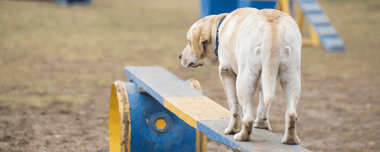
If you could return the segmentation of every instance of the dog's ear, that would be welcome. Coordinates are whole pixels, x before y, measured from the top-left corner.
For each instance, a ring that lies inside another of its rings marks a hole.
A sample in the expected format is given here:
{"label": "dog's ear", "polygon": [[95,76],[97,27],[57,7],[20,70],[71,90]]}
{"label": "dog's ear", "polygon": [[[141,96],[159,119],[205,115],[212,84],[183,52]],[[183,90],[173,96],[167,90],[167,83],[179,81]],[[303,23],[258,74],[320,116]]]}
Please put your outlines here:
{"label": "dog's ear", "polygon": [[211,40],[211,28],[209,25],[209,23],[203,23],[197,27],[193,36],[193,49],[194,55],[201,58],[201,57],[205,52],[205,44],[206,42]]}
{"label": "dog's ear", "polygon": [[228,13],[222,13],[224,14],[215,15],[211,15],[204,18],[199,21],[197,28],[194,29],[193,37],[192,41],[193,45],[193,49],[194,55],[200,58],[202,58],[202,54],[203,56],[207,50],[205,50],[206,46],[205,47],[206,43],[211,42],[212,27],[214,29],[216,29],[217,28],[220,21],[228,15]]}

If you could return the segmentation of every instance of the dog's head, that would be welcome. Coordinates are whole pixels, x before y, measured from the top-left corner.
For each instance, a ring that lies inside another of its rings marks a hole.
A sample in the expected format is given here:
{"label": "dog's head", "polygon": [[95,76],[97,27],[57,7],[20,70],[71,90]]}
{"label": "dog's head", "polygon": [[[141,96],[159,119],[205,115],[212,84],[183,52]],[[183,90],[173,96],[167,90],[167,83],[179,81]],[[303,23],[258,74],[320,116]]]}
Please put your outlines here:
{"label": "dog's head", "polygon": [[179,56],[181,63],[184,67],[191,67],[195,68],[199,66],[208,65],[215,63],[217,61],[217,57],[214,52],[216,47],[216,41],[215,43],[217,27],[221,19],[222,19],[228,14],[221,14],[219,15],[212,15],[202,18],[192,25],[187,33],[187,37],[188,43],[184,49]]}

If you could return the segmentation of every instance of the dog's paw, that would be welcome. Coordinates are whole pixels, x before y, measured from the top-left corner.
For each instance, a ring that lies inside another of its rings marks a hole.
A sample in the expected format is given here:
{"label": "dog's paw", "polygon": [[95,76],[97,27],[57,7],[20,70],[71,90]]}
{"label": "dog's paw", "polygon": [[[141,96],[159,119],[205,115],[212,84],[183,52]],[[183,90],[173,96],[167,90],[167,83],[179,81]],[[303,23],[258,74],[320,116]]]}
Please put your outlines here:
{"label": "dog's paw", "polygon": [[241,131],[241,128],[231,128],[229,127],[225,129],[224,134],[227,135],[233,135]]}
{"label": "dog's paw", "polygon": [[234,135],[234,140],[237,141],[249,141],[250,139],[250,135],[247,133],[243,131],[240,131],[240,132]]}
{"label": "dog's paw", "polygon": [[242,127],[241,118],[234,115],[234,117],[231,117],[231,119],[227,128],[225,129],[224,134],[227,135],[233,135],[241,131]]}
{"label": "dog's paw", "polygon": [[296,133],[296,125],[297,117],[295,113],[290,113],[289,116],[289,122],[288,127],[283,138],[282,137],[282,142],[283,144],[296,145],[300,143],[300,141]]}
{"label": "dog's paw", "polygon": [[260,119],[256,119],[254,123],[254,128],[261,129],[265,129],[269,131],[273,130],[272,129],[270,125],[269,120],[265,119],[266,120]]}
{"label": "dog's paw", "polygon": [[284,135],[284,137],[282,139],[282,144],[294,145],[298,145],[300,142],[300,141],[297,135],[291,137],[291,136]]}

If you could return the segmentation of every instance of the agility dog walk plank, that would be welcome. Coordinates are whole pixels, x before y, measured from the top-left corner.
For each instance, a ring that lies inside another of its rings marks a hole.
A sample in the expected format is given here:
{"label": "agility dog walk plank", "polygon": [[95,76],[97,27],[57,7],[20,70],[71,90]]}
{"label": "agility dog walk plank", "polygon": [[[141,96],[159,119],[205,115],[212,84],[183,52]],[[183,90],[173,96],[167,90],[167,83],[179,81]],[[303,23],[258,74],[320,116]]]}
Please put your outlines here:
{"label": "agility dog walk plank", "polygon": [[314,28],[322,44],[326,50],[335,51],[345,51],[346,47],[343,41],[336,30],[332,25],[330,21],[323,11],[322,8],[318,2],[314,0],[296,0],[296,1],[308,20],[309,22]]}
{"label": "agility dog walk plank", "polygon": [[168,109],[191,126],[197,129],[197,120],[222,119],[229,119],[229,111],[198,92],[183,81],[178,78],[163,68],[159,67],[126,67],[125,72],[127,76],[132,81],[136,83],[141,88],[152,96]]}
{"label": "agility dog walk plank", "polygon": [[300,146],[296,145],[286,145],[281,143],[281,137],[266,130],[253,128],[251,138],[250,136],[250,141],[244,142],[235,141],[233,138],[233,135],[224,135],[223,133],[225,128],[228,126],[229,120],[223,119],[219,120],[209,120],[203,121],[205,120],[198,121],[198,130],[202,132],[207,136],[213,140],[220,142],[234,149],[242,151],[251,151],[258,152],[256,151],[275,152],[288,152],[292,151],[303,152],[310,152],[310,151]]}
{"label": "agility dog walk plank", "polygon": [[185,122],[210,138],[214,140],[222,143],[230,147],[235,150],[244,151],[310,151],[294,144],[293,146],[281,144],[281,137],[278,136],[266,130],[258,129],[253,129],[251,139],[251,141],[243,142],[234,141],[232,135],[224,135],[224,130],[227,126],[229,121],[230,112],[226,109],[189,86],[189,85],[161,67],[141,67],[127,66],[125,69],[125,73],[130,80],[130,81],[135,83],[154,98],[167,109],[176,115]]}

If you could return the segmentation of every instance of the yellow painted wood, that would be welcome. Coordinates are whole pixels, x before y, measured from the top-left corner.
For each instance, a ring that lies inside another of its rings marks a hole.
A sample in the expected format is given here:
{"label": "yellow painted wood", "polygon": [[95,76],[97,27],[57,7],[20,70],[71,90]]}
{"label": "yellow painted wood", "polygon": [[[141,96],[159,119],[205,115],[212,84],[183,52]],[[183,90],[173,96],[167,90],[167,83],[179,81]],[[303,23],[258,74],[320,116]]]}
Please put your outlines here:
{"label": "yellow painted wood", "polygon": [[[123,126],[122,131],[123,129],[122,135],[127,135],[122,138],[124,142],[122,145],[122,152],[124,152],[124,149],[127,151],[125,152],[130,152],[131,150],[130,151],[131,131],[131,124],[130,109],[128,95],[125,86],[124,82],[120,81],[117,81],[118,85],[123,92],[121,93],[122,95],[122,100],[119,100],[119,104],[123,105],[123,109],[122,107],[119,111],[119,113],[123,113],[123,119],[121,122],[123,125]],[[128,125],[127,130],[125,130],[125,125]],[[124,124],[125,120],[127,120],[128,124]],[[127,137],[125,140],[124,137]]]}
{"label": "yellow painted wood", "polygon": [[276,8],[277,10],[281,10],[282,8],[282,0],[278,0],[276,4]]}
{"label": "yellow painted wood", "polygon": [[313,27],[310,25],[309,27],[311,42],[312,42],[312,46],[318,46],[320,43],[319,38]]}
{"label": "yellow painted wood", "polygon": [[206,97],[173,97],[169,98],[165,98],[164,101],[164,106],[169,110],[175,114],[181,119],[187,123],[191,126],[195,128],[197,128],[197,121],[201,120],[222,119],[229,119],[230,115],[229,111],[215,102],[210,99]]}
{"label": "yellow painted wood", "polygon": [[116,89],[115,85],[112,85],[111,95],[110,100],[109,122],[109,136],[110,152],[121,152],[121,148],[120,144],[121,142],[121,138],[122,138],[120,133],[121,129],[120,119],[118,109],[118,100],[117,96]]}
{"label": "yellow painted wood", "polygon": [[201,132],[197,130],[196,131],[196,151],[199,152],[204,152],[208,151],[206,149],[206,136]]}
{"label": "yellow painted wood", "polygon": [[[124,83],[121,81],[115,81],[112,86],[110,101],[109,124],[109,136],[110,148],[110,152],[126,152],[124,151],[130,152],[131,125],[130,123],[125,124],[123,123],[125,119],[129,122],[130,122],[130,115],[128,114],[130,109],[129,104],[128,98]],[[126,125],[130,125],[126,128],[129,130],[125,130]]]}
{"label": "yellow painted wood", "polygon": [[282,8],[282,11],[290,15],[290,11],[289,0],[280,0],[282,4],[281,3]]}
{"label": "yellow painted wood", "polygon": [[[204,152],[208,151],[206,149],[206,143],[207,143],[206,139],[206,135],[205,135],[201,132],[198,130],[196,130],[196,151],[199,152]],[[200,93],[202,93],[202,89],[200,84],[199,81],[196,80],[191,78],[192,79],[187,80],[191,87],[195,89]]]}
{"label": "yellow painted wood", "polygon": [[[318,36],[314,29],[310,24],[309,27],[310,38],[302,38],[302,45],[305,46],[318,46],[320,45],[320,41]],[[304,21],[305,16],[302,10],[300,10],[298,14],[297,23],[298,26],[300,30],[301,34],[302,34],[303,23]],[[278,1],[284,4],[281,5],[284,5],[286,1],[286,4],[289,4],[289,1],[287,0],[280,0]],[[286,10],[286,7],[284,7],[284,10]]]}
{"label": "yellow painted wood", "polygon": [[[310,34],[310,38],[309,39],[305,38],[303,38],[302,43],[303,46],[318,46],[320,43],[319,38],[313,27],[310,24],[309,30]],[[277,2],[276,9],[281,10],[286,13],[289,14],[290,14],[290,11],[289,0],[278,0]],[[301,9],[299,13],[298,12],[298,17],[297,24],[300,30],[300,31],[302,35],[302,30],[304,19],[304,14]]]}
{"label": "yellow painted wood", "polygon": [[302,30],[304,19],[304,14],[302,10],[300,10],[298,14],[298,18],[297,23],[301,33],[302,35]]}

